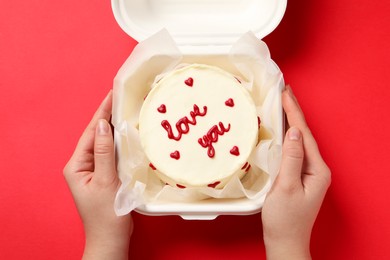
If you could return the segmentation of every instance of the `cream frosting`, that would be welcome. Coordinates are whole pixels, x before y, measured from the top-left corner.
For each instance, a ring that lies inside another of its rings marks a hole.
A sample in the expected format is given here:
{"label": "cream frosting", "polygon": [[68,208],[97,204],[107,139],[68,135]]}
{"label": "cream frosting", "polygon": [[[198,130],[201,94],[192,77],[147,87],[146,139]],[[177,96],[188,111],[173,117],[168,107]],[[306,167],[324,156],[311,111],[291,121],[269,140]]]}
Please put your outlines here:
{"label": "cream frosting", "polygon": [[248,159],[257,142],[259,124],[260,120],[257,115],[255,105],[249,93],[235,76],[217,67],[203,64],[193,64],[170,72],[155,84],[145,100],[140,112],[139,123],[139,131],[141,143],[145,153],[150,162],[150,167],[161,180],[167,184],[181,188],[190,187],[204,187],[221,188],[228,182],[231,177],[236,175],[240,178],[251,168]]}

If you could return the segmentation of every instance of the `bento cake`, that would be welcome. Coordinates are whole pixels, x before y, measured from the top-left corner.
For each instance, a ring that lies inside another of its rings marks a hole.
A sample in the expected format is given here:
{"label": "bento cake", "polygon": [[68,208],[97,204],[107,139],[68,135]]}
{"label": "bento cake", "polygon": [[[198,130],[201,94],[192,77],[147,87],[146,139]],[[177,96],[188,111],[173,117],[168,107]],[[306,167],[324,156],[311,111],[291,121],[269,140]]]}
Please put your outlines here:
{"label": "bento cake", "polygon": [[156,83],[145,99],[139,116],[139,133],[142,147],[150,163],[150,167],[164,183],[180,188],[193,187],[200,187],[223,188],[228,181],[234,176],[242,177],[250,168],[248,158],[256,145],[258,140],[258,131],[260,119],[257,115],[255,105],[249,93],[235,76],[217,67],[203,64],[191,64],[169,73]]}

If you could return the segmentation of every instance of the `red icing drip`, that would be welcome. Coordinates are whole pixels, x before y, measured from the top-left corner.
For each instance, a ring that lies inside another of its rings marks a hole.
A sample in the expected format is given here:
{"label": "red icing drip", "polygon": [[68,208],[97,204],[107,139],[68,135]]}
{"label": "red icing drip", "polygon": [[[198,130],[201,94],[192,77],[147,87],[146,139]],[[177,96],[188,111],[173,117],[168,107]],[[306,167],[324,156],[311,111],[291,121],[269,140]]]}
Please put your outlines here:
{"label": "red icing drip", "polygon": [[242,170],[246,168],[248,164],[248,163],[247,161],[241,169]]}
{"label": "red icing drip", "polygon": [[215,150],[212,143],[216,143],[218,140],[218,135],[222,135],[230,130],[230,125],[229,123],[227,128],[224,126],[222,122],[219,122],[219,126],[220,128],[219,130],[218,125],[214,125],[208,132],[208,133],[201,138],[198,139],[198,143],[204,148],[208,148],[208,152],[207,153],[210,158],[213,158],[215,155]]}
{"label": "red icing drip", "polygon": [[188,86],[192,87],[193,85],[193,78],[189,77],[188,79],[183,82]]}
{"label": "red icing drip", "polygon": [[259,116],[257,117],[258,121],[258,128],[260,128],[261,122],[261,120]]}
{"label": "red icing drip", "polygon": [[151,163],[150,162],[149,167],[153,169],[151,170],[156,170],[156,167]]}
{"label": "red icing drip", "polygon": [[226,106],[233,107],[234,106],[234,102],[232,98],[229,98],[225,103]]}
{"label": "red icing drip", "polygon": [[189,117],[184,117],[179,120],[176,124],[176,127],[178,134],[175,136],[172,130],[171,124],[166,120],[163,120],[161,123],[162,127],[166,130],[168,134],[168,138],[171,139],[178,141],[182,138],[182,134],[186,134],[188,133],[190,129],[189,125],[196,125],[197,122],[196,119],[197,116],[205,116],[207,112],[207,108],[205,105],[203,108],[203,112],[200,111],[198,106],[194,104],[193,108],[195,108],[190,113],[191,120],[187,118]]}
{"label": "red icing drip", "polygon": [[218,181],[217,182],[210,184],[206,185],[209,187],[214,188],[219,184],[222,182]]}
{"label": "red icing drip", "polygon": [[162,113],[166,113],[166,107],[163,103],[161,106],[157,108],[158,112]]}
{"label": "red icing drip", "polygon": [[250,169],[251,167],[250,163],[249,165],[245,171],[246,174]]}
{"label": "red icing drip", "polygon": [[180,152],[176,150],[176,151],[170,154],[170,157],[177,160],[180,159]]}
{"label": "red icing drip", "polygon": [[237,156],[239,156],[240,155],[239,150],[240,149],[236,146],[234,146],[230,151],[231,154]]}
{"label": "red icing drip", "polygon": [[186,188],[186,186],[178,184],[176,184],[177,187],[182,189]]}

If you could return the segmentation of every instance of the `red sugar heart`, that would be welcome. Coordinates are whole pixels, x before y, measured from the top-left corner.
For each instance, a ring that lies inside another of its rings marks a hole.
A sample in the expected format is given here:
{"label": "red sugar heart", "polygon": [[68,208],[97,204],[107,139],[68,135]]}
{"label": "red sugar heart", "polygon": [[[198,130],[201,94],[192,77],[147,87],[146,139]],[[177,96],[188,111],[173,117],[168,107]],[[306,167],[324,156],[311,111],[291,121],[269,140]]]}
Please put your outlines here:
{"label": "red sugar heart", "polygon": [[234,146],[230,151],[231,154],[237,156],[239,156],[240,155],[239,150],[240,149],[236,146]]}
{"label": "red sugar heart", "polygon": [[220,181],[217,181],[217,182],[206,185],[209,187],[214,188],[219,184],[220,184]]}
{"label": "red sugar heart", "polygon": [[171,159],[172,158],[178,160],[180,158],[180,154],[179,151],[176,151],[170,154]]}
{"label": "red sugar heart", "polygon": [[229,98],[225,103],[226,106],[233,107],[234,106],[234,102],[232,98]]}
{"label": "red sugar heart", "polygon": [[151,163],[150,162],[149,166],[152,170],[156,170],[156,167]]}
{"label": "red sugar heart", "polygon": [[162,113],[166,113],[166,107],[163,103],[161,106],[157,108],[158,112]]}
{"label": "red sugar heart", "polygon": [[188,86],[192,87],[193,85],[193,78],[189,77],[188,79],[183,82]]}

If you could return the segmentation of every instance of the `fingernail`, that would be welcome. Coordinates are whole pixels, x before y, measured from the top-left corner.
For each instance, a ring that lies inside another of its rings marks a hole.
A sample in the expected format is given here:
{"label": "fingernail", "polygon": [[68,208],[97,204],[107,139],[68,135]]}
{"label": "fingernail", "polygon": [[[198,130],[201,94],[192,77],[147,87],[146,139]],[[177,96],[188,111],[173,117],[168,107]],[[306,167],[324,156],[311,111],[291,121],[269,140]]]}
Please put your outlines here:
{"label": "fingernail", "polygon": [[98,122],[98,134],[100,135],[104,135],[108,134],[109,130],[108,124],[104,119],[100,119]]}
{"label": "fingernail", "polygon": [[301,136],[301,133],[299,129],[295,127],[291,127],[288,131],[288,136],[289,140],[291,140],[295,141],[300,140]]}

